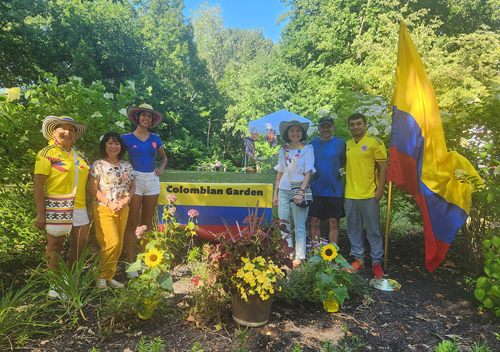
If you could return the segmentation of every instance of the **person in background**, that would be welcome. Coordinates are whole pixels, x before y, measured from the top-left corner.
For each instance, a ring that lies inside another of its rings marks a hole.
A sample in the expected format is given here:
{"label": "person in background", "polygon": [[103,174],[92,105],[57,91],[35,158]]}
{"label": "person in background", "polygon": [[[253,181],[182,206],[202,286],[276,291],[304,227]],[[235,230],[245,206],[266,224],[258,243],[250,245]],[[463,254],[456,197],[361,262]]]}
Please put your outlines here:
{"label": "person in background", "polygon": [[[86,204],[86,186],[90,167],[86,158],[79,150],[74,147],[74,142],[80,138],[86,130],[86,124],[77,123],[69,116],[46,116],[42,125],[43,136],[49,141],[49,145],[41,150],[36,157],[33,186],[37,215],[34,225],[41,230],[47,229],[47,247],[46,251],[49,269],[59,270],[59,260],[66,235],[71,234],[72,241],[69,265],[71,269],[74,262],[78,260],[87,242],[89,227],[89,221]],[[48,296],[65,300],[62,287],[51,287]]]}
{"label": "person in background", "polygon": [[[311,187],[313,195],[313,202],[309,208],[309,215],[311,218],[311,236],[313,241],[319,243],[321,238],[320,226],[321,220],[325,218],[329,219],[329,232],[328,236],[329,242],[338,244],[339,234],[339,219],[345,216],[343,200],[344,193],[341,175],[339,169],[345,166],[346,160],[346,142],[340,138],[331,136],[336,128],[332,117],[328,116],[324,116],[319,120],[318,129],[320,137],[309,142],[314,148],[315,162],[314,166],[316,171],[311,181]],[[314,251],[317,252],[317,244],[314,247]]]}
{"label": "person in background", "polygon": [[135,174],[130,163],[123,160],[126,150],[125,143],[117,132],[109,132],[102,139],[100,145],[100,153],[101,159],[94,162],[90,171],[90,191],[95,197],[93,209],[94,214],[96,238],[101,248],[100,269],[100,276],[97,281],[97,288],[103,289],[109,287],[118,289],[125,286],[114,279],[118,260],[122,251],[124,234],[129,212],[129,204],[135,194]]}
{"label": "person in background", "polygon": [[[279,127],[280,133],[287,144],[279,150],[279,155],[278,164],[274,169],[278,171],[273,198],[273,205],[278,208],[278,215],[281,220],[287,220],[286,226],[289,231],[291,218],[293,216],[295,227],[295,258],[292,263],[294,267],[299,266],[306,257],[306,227],[305,223],[308,215],[308,208],[303,208],[298,206],[302,201],[303,196],[305,189],[309,182],[311,175],[315,172],[314,163],[314,151],[312,146],[304,143],[309,125],[308,123],[302,123],[298,120],[282,121]],[[301,189],[296,196],[292,200],[291,181],[302,181]],[[292,238],[288,236],[288,243],[290,247],[294,247]],[[284,237],[289,234],[281,233]]]}
{"label": "person in background", "polygon": [[382,236],[380,232],[380,210],[379,203],[383,195],[387,176],[387,153],[384,144],[380,139],[370,136],[366,131],[366,117],[358,112],[348,117],[348,125],[353,138],[347,141],[346,146],[347,161],[346,166],[346,182],[345,199],[347,226],[347,234],[351,244],[351,253],[356,259],[351,265],[351,271],[356,271],[364,267],[363,223],[367,231],[367,238],[371,248],[372,272],[376,278],[382,278],[383,272],[381,265],[384,253]]}
{"label": "person in background", "polygon": [[[143,104],[138,107],[130,107],[127,112],[130,119],[137,127],[133,132],[122,136],[126,146],[130,162],[135,172],[135,194],[129,205],[129,214],[124,236],[124,247],[126,254],[126,259],[128,263],[134,263],[134,257],[135,233],[140,213],[141,224],[146,225],[148,230],[151,230],[153,217],[155,211],[160,190],[160,183],[159,178],[162,174],[167,162],[167,158],[161,141],[158,135],[150,132],[151,129],[155,128],[161,123],[163,116],[161,113],[153,109],[151,105]],[[127,273],[128,278],[138,277],[138,271],[132,271]],[[159,167],[156,166],[156,156],[160,158]],[[140,251],[144,250],[144,244]]]}

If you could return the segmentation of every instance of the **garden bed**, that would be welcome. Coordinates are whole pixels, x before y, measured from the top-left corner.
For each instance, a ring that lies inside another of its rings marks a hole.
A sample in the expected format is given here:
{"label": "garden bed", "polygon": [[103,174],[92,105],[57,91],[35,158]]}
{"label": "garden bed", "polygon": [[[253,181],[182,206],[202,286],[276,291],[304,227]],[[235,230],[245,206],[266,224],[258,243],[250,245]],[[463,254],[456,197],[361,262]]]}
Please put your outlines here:
{"label": "garden bed", "polygon": [[[499,324],[500,320],[488,312],[476,311],[479,303],[474,297],[472,289],[467,286],[465,278],[470,275],[453,255],[453,244],[447,260],[433,273],[426,271],[424,263],[424,238],[422,233],[398,239],[391,239],[389,257],[389,277],[398,281],[402,287],[400,291],[388,292],[371,289],[367,295],[354,300],[348,300],[338,313],[325,313],[320,304],[298,304],[290,305],[278,301],[273,303],[271,316],[268,324],[260,328],[249,329],[246,333],[232,321],[229,308],[218,328],[210,324],[205,325],[189,315],[190,297],[189,270],[184,266],[177,267],[173,272],[176,294],[172,297],[168,309],[157,313],[153,319],[145,321],[137,319],[124,323],[116,323],[108,333],[98,317],[99,302],[86,307],[84,313],[88,321],[80,319],[75,327],[56,330],[53,336],[37,335],[29,340],[22,349],[36,351],[91,351],[93,346],[98,351],[133,351],[144,336],[149,342],[158,337],[164,342],[166,351],[192,351],[197,342],[200,351],[238,351],[241,344],[250,351],[292,351],[298,342],[302,351],[321,351],[327,339],[336,343],[344,337],[344,326],[347,330],[348,338],[358,337],[359,341],[366,344],[360,351],[432,351],[442,340],[451,340],[455,335],[466,352],[466,346],[486,340],[493,351],[500,350],[500,342],[495,337],[495,332],[500,332]],[[344,255],[348,258],[347,241],[342,233],[340,246]],[[371,269],[363,268],[360,274],[367,279],[371,279]],[[118,278],[124,280],[125,274],[121,271]]]}

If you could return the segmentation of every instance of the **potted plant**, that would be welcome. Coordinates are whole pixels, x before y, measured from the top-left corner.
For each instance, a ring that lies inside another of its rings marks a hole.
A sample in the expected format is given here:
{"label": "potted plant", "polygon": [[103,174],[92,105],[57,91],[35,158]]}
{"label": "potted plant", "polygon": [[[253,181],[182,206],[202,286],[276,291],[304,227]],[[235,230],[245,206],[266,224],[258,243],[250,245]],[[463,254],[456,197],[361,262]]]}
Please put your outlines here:
{"label": "potted plant", "polygon": [[233,318],[238,324],[246,326],[261,326],[267,323],[271,307],[273,294],[276,290],[280,290],[277,280],[285,275],[281,269],[285,266],[292,268],[292,262],[290,256],[294,249],[288,246],[288,242],[282,237],[281,230],[286,231],[286,226],[280,223],[280,219],[273,219],[270,224],[265,223],[264,215],[257,217],[258,203],[254,212],[249,211],[249,216],[243,221],[249,225],[242,229],[238,226],[238,232],[234,234],[226,223],[227,230],[223,233],[216,235],[217,244],[209,247],[209,257],[211,261],[210,269],[214,272],[219,282],[223,284],[224,290],[231,293],[232,301]]}
{"label": "potted plant", "polygon": [[338,253],[339,247],[334,243],[325,243],[323,242],[319,244],[318,252],[309,260],[319,266],[315,278],[315,287],[319,290],[320,298],[323,302],[324,309],[329,312],[338,312],[339,306],[343,305],[345,299],[349,299],[348,290],[351,284],[350,275],[346,269],[353,269],[344,257]]}

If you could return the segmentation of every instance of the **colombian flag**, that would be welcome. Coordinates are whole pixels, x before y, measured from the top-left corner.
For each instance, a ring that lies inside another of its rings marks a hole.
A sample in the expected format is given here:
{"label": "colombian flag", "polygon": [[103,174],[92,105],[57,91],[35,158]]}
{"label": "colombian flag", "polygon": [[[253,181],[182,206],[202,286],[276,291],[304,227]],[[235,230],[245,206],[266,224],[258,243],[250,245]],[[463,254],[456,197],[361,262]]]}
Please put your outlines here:
{"label": "colombian flag", "polygon": [[405,24],[401,22],[400,27],[396,84],[394,101],[388,171],[388,181],[393,181],[395,186],[412,194],[421,209],[425,236],[426,256],[426,267],[431,272],[442,262],[454,237],[466,220],[470,209],[472,188],[468,185],[460,182],[455,175],[455,170],[464,170],[470,176],[479,176],[469,161],[457,153],[447,151],[438,105],[434,92],[424,67],[408,33]]}

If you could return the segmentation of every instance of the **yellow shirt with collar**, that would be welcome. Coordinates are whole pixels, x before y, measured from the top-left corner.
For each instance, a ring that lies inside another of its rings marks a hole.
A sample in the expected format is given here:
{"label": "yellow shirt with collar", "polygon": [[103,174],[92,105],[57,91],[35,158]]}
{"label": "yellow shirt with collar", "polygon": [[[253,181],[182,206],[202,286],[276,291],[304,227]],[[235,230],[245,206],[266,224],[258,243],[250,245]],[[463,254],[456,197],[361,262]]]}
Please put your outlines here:
{"label": "yellow shirt with collar", "polygon": [[346,166],[346,181],[345,198],[354,199],[367,199],[373,197],[379,181],[377,167],[377,162],[382,162],[387,160],[387,152],[384,144],[381,140],[366,133],[360,141],[356,143],[353,138],[346,142],[346,155],[347,159]]}

